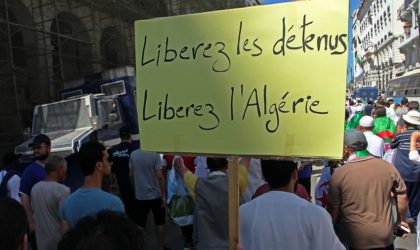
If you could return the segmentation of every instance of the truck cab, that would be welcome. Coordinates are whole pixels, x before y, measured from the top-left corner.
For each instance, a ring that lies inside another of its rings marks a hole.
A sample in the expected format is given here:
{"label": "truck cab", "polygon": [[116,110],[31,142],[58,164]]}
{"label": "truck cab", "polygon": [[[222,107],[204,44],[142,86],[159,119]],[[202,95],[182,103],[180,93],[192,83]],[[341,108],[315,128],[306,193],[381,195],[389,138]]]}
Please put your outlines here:
{"label": "truck cab", "polygon": [[50,137],[51,141],[51,152],[65,157],[77,152],[83,143],[89,141],[98,141],[102,142],[107,146],[111,146],[120,142],[119,135],[119,128],[123,126],[127,126],[131,128],[134,139],[138,139],[138,126],[135,99],[135,82],[134,77],[128,76],[124,76],[108,80],[102,80],[72,88],[65,90],[61,93],[63,100],[55,102],[35,106],[33,114],[33,120],[31,138],[17,146],[15,152],[22,155],[22,161],[30,161],[33,155],[32,148],[28,147],[35,136],[42,133]]}

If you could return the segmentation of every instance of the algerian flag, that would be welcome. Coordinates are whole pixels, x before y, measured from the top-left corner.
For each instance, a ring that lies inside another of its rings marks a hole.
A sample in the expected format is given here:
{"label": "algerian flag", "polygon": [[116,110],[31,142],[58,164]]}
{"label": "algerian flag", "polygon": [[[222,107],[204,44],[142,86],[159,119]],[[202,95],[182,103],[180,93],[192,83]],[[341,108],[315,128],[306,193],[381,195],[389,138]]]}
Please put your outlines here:
{"label": "algerian flag", "polygon": [[361,65],[361,61],[358,55],[357,54],[356,52],[356,63],[355,76],[354,74],[355,78],[361,77],[360,76],[364,73],[363,68]]}

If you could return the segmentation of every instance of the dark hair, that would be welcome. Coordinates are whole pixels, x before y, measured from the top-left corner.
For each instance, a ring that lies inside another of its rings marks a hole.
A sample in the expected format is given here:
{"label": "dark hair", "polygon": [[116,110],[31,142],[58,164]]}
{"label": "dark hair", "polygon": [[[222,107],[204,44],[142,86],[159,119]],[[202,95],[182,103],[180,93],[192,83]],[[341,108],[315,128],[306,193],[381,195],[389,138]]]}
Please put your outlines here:
{"label": "dark hair", "polygon": [[7,169],[19,170],[19,161],[20,155],[12,152],[7,152],[9,153],[4,154],[2,158],[3,162],[3,167],[0,167],[0,170],[8,168]]}
{"label": "dark hair", "polygon": [[347,121],[350,115],[349,110],[345,109],[345,120]]}
{"label": "dark hair", "polygon": [[367,99],[367,104],[371,104],[372,106],[373,102],[370,98],[368,101]]}
{"label": "dark hair", "polygon": [[143,232],[130,220],[123,214],[104,210],[95,215],[97,216],[89,216],[82,219],[77,223],[75,227],[68,231],[62,238],[58,244],[58,250],[89,250],[93,249],[108,250],[130,249],[131,250],[144,250]]}
{"label": "dark hair", "polygon": [[207,157],[207,166],[208,168],[211,172],[220,170],[224,170],[227,168],[228,164],[228,162],[226,158],[219,158]]}
{"label": "dark hair", "polygon": [[407,121],[403,119],[404,123],[405,124],[407,128],[416,128],[416,130],[418,126],[409,122],[407,122]]}
{"label": "dark hair", "polygon": [[401,105],[407,105],[409,102],[407,98],[405,97],[403,97],[400,102]]}
{"label": "dark hair", "polygon": [[131,129],[128,127],[124,127],[126,126],[119,128],[119,135],[121,139],[122,140],[126,140],[130,139],[131,135]]}
{"label": "dark hair", "polygon": [[292,161],[280,160],[261,160],[261,165],[262,173],[269,186],[271,189],[284,187],[290,182],[292,174],[297,168],[297,163]]}
{"label": "dark hair", "polygon": [[377,117],[382,117],[386,116],[386,108],[384,107],[377,107],[375,110],[375,115],[376,113]]}
{"label": "dark hair", "polygon": [[2,158],[3,162],[4,165],[6,166],[11,164],[18,160],[20,157],[20,155],[16,155],[16,154],[12,152],[8,152],[4,154]]}
{"label": "dark hair", "polygon": [[103,157],[103,151],[107,149],[101,143],[94,141],[90,141],[82,145],[79,151],[79,159],[82,170],[85,176],[91,175],[94,172],[96,163],[102,161]]}
{"label": "dark hair", "polygon": [[416,112],[419,108],[419,103],[416,101],[411,101],[408,103],[408,107],[409,111],[414,110],[416,110]]}
{"label": "dark hair", "polygon": [[0,249],[11,249],[15,250],[21,247],[25,235],[28,229],[28,223],[25,211],[22,205],[21,205],[16,201],[10,198],[0,198]]}

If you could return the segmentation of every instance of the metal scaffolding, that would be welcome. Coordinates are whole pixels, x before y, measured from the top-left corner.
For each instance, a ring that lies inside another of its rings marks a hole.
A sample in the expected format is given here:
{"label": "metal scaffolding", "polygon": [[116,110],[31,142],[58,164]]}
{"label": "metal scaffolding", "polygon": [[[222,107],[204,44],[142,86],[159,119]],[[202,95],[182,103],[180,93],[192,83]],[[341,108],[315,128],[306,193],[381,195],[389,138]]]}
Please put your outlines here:
{"label": "metal scaffolding", "polygon": [[167,15],[166,4],[161,0],[9,0],[0,0],[0,95],[3,105],[0,111],[0,153],[4,152],[23,140],[22,132],[24,128],[31,126],[32,109],[36,104],[49,102],[59,97],[59,92],[72,80],[91,75],[108,68],[135,64],[134,49],[134,24],[135,20]]}
{"label": "metal scaffolding", "polygon": [[220,10],[227,9],[244,7],[247,1],[245,0],[166,0],[169,15],[179,15],[196,13],[208,11]]}

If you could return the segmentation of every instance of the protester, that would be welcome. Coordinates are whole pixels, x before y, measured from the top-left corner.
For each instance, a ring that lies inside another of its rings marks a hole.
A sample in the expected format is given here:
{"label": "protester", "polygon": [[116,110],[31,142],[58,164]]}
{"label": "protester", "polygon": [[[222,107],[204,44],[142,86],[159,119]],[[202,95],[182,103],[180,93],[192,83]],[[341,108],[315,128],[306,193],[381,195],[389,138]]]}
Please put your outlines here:
{"label": "protester", "polygon": [[28,145],[33,148],[34,156],[36,160],[29,165],[24,171],[21,179],[19,192],[22,204],[25,209],[27,216],[29,224],[29,231],[28,239],[29,243],[34,250],[36,250],[35,231],[35,221],[33,216],[33,212],[31,207],[31,203],[30,194],[33,186],[40,181],[44,180],[46,176],[46,172],[44,168],[45,160],[50,156],[51,152],[51,141],[49,137],[43,134],[40,134],[33,138],[33,142]]}
{"label": "protester", "polygon": [[126,127],[119,128],[119,134],[121,141],[120,143],[112,147],[108,151],[109,157],[109,161],[112,162],[112,172],[115,173],[118,184],[119,191],[126,210],[127,214],[132,217],[134,212],[133,208],[134,204],[134,192],[129,176],[129,159],[132,152],[138,148],[133,142],[131,133],[130,128]]}
{"label": "protester", "polygon": [[394,226],[392,223],[392,202],[394,198],[390,194],[392,193],[397,194],[397,203],[399,215],[399,220],[396,225],[397,227],[401,225],[407,227],[406,216],[408,205],[405,185],[398,172],[394,167],[385,161],[381,160],[369,155],[366,150],[367,146],[367,142],[366,138],[361,131],[355,130],[346,130],[344,138],[344,150],[347,161],[345,165],[335,171],[331,179],[328,197],[328,209],[331,214],[332,218],[334,224],[339,224],[339,229],[338,234],[341,240],[347,244],[352,249],[393,249],[393,232]]}
{"label": "protester", "polygon": [[372,100],[369,99],[368,101],[367,99],[367,103],[364,108],[364,115],[367,116],[371,116],[372,114],[372,112],[374,108]]}
{"label": "protester", "polygon": [[372,132],[376,135],[383,139],[385,144],[385,150],[386,152],[389,148],[389,144],[392,140],[394,137],[396,132],[396,128],[394,123],[390,118],[386,116],[386,109],[383,107],[379,107],[375,109],[375,115],[374,124]]}
{"label": "protester", "polygon": [[[194,222],[194,237],[195,245],[197,250],[208,249],[229,249],[228,228],[228,187],[226,171],[228,166],[228,162],[226,158],[217,158],[207,157],[207,164],[210,171],[208,178],[200,178],[195,175],[184,166],[181,160],[175,160],[175,169],[182,176],[189,191],[195,201]],[[239,187],[240,195],[244,194],[247,184],[247,171],[250,159],[243,160],[239,170]]]}
{"label": "protester", "polygon": [[361,130],[365,136],[368,142],[367,151],[374,156],[380,158],[382,158],[385,152],[385,147],[383,139],[377,136],[372,132],[374,124],[374,119],[370,116],[363,116],[360,121],[359,124],[359,130]]}
{"label": "protester", "polygon": [[66,176],[67,164],[64,158],[56,155],[52,155],[45,161],[45,168],[47,175],[46,179],[37,183],[32,189],[31,194],[31,203],[36,223],[36,242],[38,250],[53,250],[57,249],[57,244],[61,238],[62,234],[61,221],[59,215],[59,206],[70,193],[70,189],[62,184]]}
{"label": "protester", "polygon": [[407,114],[409,110],[408,105],[409,102],[407,98],[405,97],[403,97],[400,102],[401,104],[401,105],[400,109],[396,111],[396,114],[398,118],[398,120],[396,128],[396,134],[401,133],[403,129],[405,124],[403,118],[402,120],[402,115],[403,115]]}
{"label": "protester", "polygon": [[82,145],[79,151],[79,161],[85,176],[83,185],[68,197],[65,200],[60,211],[60,216],[62,220],[63,228],[63,232],[67,231],[69,227],[73,228],[80,219],[87,216],[94,215],[103,210],[109,210],[124,213],[124,206],[121,200],[116,196],[101,190],[102,182],[102,178],[111,174],[111,165],[108,159],[108,154],[105,147],[100,142],[92,141]]}
{"label": "protester", "polygon": [[82,219],[77,223],[75,227],[68,231],[61,240],[58,245],[58,250],[86,250],[90,249],[107,250],[142,250],[146,248],[143,239],[143,233],[132,221],[122,214],[109,211],[103,211],[93,215],[89,216]]}
{"label": "protester", "polygon": [[[416,131],[411,134],[410,142],[410,146],[409,159],[418,165],[420,164],[420,156],[418,151],[417,148],[418,143],[417,142],[420,138],[420,131]],[[417,250],[420,250],[420,211],[417,216]]]}
{"label": "protester", "polygon": [[[403,117],[405,124],[405,131],[397,135],[392,142],[390,146],[394,148],[398,149],[395,158],[395,166],[398,170],[407,187],[407,192],[409,200],[409,205],[410,217],[415,221],[420,210],[420,165],[415,163],[411,161],[409,157],[410,149],[410,141],[412,134],[419,132],[418,127],[420,124],[420,112],[412,110],[405,115]],[[416,150],[420,149],[418,146]]]}
{"label": "protester", "polygon": [[[299,197],[309,202],[311,202],[311,198],[306,189],[304,186],[298,183],[297,182],[294,189],[294,193]],[[267,182],[263,181],[263,184],[259,187],[256,190],[252,198],[253,199],[257,198],[257,197],[262,195],[270,191],[270,190],[269,186]]]}
{"label": "protester", "polygon": [[336,236],[334,232],[330,217],[325,210],[311,203],[307,202],[293,194],[295,186],[297,182],[297,164],[291,161],[269,160],[261,160],[262,173],[270,188],[270,192],[266,193],[259,197],[247,203],[243,204],[240,208],[240,240],[241,244],[245,250],[252,249],[262,249],[266,250],[273,249],[325,250],[345,249]]}
{"label": "protester", "polygon": [[411,110],[418,111],[419,111],[419,102],[417,101],[410,101],[408,104],[408,111],[413,111]]}
{"label": "protester", "polygon": [[344,129],[346,130],[352,128],[350,127],[351,125],[349,119],[350,113],[346,108],[345,110],[345,124]]}
{"label": "protester", "polygon": [[4,198],[0,198],[0,249],[5,250],[26,250],[27,239],[28,223],[26,213],[23,207],[15,200],[7,197],[2,197]]}
{"label": "protester", "polygon": [[317,184],[315,188],[315,203],[319,206],[324,207],[322,208],[327,208],[327,204],[328,194],[330,186],[330,181],[333,174],[337,168],[341,167],[341,162],[339,161],[335,161],[331,160],[329,161],[325,161],[324,163],[324,167],[321,173],[321,175]]}
{"label": "protester", "polygon": [[243,194],[242,199],[245,203],[251,200],[255,194],[258,189],[259,189],[261,185],[265,183],[262,178],[261,165],[260,159],[255,158],[251,158],[248,173],[248,178],[246,192]]}
{"label": "protester", "polygon": [[195,172],[193,173],[199,177],[203,177],[204,178],[208,177],[209,172],[208,170],[206,160],[207,162],[207,157],[205,156],[197,156],[199,157],[195,157],[194,162],[195,168]]}
{"label": "protester", "polygon": [[4,169],[0,171],[0,197],[9,197],[14,199],[20,203],[21,201],[19,195],[20,177],[19,164],[18,162],[19,156],[11,152],[3,155],[3,159]]}
{"label": "protester", "polygon": [[134,183],[133,185],[135,189],[135,198],[134,207],[135,211],[134,220],[140,227],[145,228],[148,215],[151,209],[154,219],[158,232],[158,238],[160,249],[164,249],[165,212],[166,196],[165,179],[162,171],[163,165],[161,156],[157,153],[145,152],[140,148],[132,152],[129,161],[130,175]]}
{"label": "protester", "polygon": [[387,117],[391,119],[394,123],[394,125],[398,122],[396,114],[394,110],[395,109],[390,108],[390,104],[389,102],[385,102],[385,100],[383,97],[376,102],[376,109],[379,108],[385,108],[386,112],[385,112]]}
{"label": "protester", "polygon": [[357,127],[359,124],[360,119],[363,117],[363,106],[359,105],[360,106],[356,106],[356,114],[352,117],[351,118],[348,125],[349,128],[357,128]]}
{"label": "protester", "polygon": [[298,183],[302,185],[306,190],[307,193],[309,194],[311,191],[311,185],[312,167],[312,163],[310,162],[301,162],[301,164],[298,170]]}

